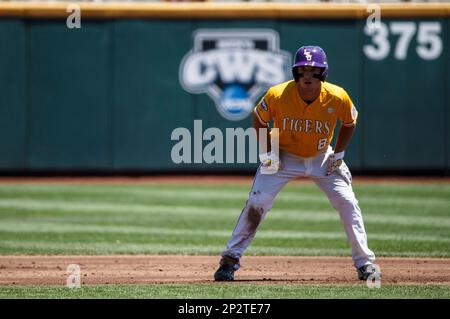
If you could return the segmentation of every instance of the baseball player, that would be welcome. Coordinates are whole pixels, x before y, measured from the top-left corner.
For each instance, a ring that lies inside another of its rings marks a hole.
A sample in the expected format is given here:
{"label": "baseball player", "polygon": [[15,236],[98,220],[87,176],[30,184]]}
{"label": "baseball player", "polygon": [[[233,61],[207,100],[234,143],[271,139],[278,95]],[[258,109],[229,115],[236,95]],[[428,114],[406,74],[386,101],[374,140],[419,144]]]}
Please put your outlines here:
{"label": "baseball player", "polygon": [[[296,52],[292,71],[294,79],[270,88],[253,111],[253,125],[257,132],[262,128],[268,128],[270,120],[279,133],[279,152],[270,151],[270,140],[268,147],[269,153],[260,155],[261,164],[258,169],[247,201],[225,250],[221,255],[220,265],[214,276],[216,281],[234,281],[234,272],[240,268],[240,259],[254,237],[259,226],[272,206],[274,200],[279,191],[291,180],[298,177],[310,177],[327,196],[333,207],[338,211],[352,249],[352,258],[360,280],[366,280],[373,274],[381,276],[377,267],[372,266],[376,256],[368,247],[366,234],[360,209],[352,187],[352,175],[343,160],[345,151],[356,125],[358,113],[346,91],[340,87],[325,81],[328,74],[328,65],[326,55],[323,49],[317,46],[303,46]],[[335,127],[339,119],[340,127],[334,150],[330,145]],[[271,175],[264,171],[268,166],[272,169]]]}

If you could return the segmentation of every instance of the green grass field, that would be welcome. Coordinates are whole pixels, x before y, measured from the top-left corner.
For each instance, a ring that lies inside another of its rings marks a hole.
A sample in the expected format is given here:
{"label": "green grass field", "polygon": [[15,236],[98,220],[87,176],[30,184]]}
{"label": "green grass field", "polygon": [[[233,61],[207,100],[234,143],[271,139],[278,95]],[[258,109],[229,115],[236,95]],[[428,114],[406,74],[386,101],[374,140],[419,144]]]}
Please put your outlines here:
{"label": "green grass field", "polygon": [[0,298],[111,298],[148,298],[171,299],[177,298],[188,299],[212,299],[222,298],[233,299],[237,298],[244,299],[259,299],[263,298],[280,299],[306,299],[323,298],[342,299],[361,298],[365,299],[380,298],[412,299],[423,298],[450,298],[450,290],[448,286],[440,285],[383,285],[378,289],[369,289],[364,285],[359,284],[351,285],[299,285],[295,284],[287,285],[236,285],[232,283],[206,284],[184,285],[175,284],[157,285],[97,285],[85,286],[75,289],[69,289],[65,287],[54,287],[28,286],[0,288]]}
{"label": "green grass field", "polygon": [[[247,197],[250,185],[176,185],[166,184],[112,185],[0,184],[0,254],[167,254],[202,254],[218,255],[224,248]],[[450,184],[356,183],[354,189],[362,209],[370,246],[378,256],[450,257]],[[246,255],[326,255],[349,256],[350,250],[338,215],[331,206],[323,193],[313,184],[290,184],[281,192]],[[222,289],[205,285],[164,285],[163,288],[134,286],[96,287],[83,287],[80,293],[63,292],[64,297],[142,297],[180,298],[188,296],[209,296],[244,297],[249,295],[248,286]],[[269,298],[288,297],[364,297],[368,289],[357,290],[347,287],[317,286],[297,287],[280,285],[271,289],[259,286],[260,296]],[[404,292],[397,286],[379,289],[376,296],[389,298],[395,296],[449,298],[449,286],[404,286]],[[61,294],[62,288],[10,287],[0,286],[0,297],[53,297]],[[277,290],[284,292],[275,294]]]}

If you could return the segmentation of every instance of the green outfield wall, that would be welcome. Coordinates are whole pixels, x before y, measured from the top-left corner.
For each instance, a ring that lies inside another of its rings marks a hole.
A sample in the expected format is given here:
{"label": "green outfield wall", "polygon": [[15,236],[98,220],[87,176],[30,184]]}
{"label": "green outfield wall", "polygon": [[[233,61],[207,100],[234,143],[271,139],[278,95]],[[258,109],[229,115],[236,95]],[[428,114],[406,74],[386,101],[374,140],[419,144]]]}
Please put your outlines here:
{"label": "green outfield wall", "polygon": [[346,88],[359,112],[358,127],[345,157],[352,169],[360,171],[405,171],[428,170],[447,174],[450,170],[450,80],[449,45],[450,9],[449,5],[409,6],[381,6],[381,23],[374,28],[367,27],[367,18],[370,14],[363,5],[334,6],[280,5],[236,5],[192,4],[181,7],[170,4],[147,5],[131,4],[85,4],[81,6],[81,28],[68,28],[65,3],[42,6],[34,4],[0,4],[0,172],[69,171],[117,172],[126,171],[179,171],[254,170],[256,163],[173,163],[170,150],[178,142],[170,138],[175,128],[184,127],[194,133],[194,120],[202,120],[202,128],[217,127],[225,134],[226,128],[251,127],[251,118],[248,114],[248,105],[256,103],[272,81],[288,80],[292,56],[300,45],[319,44],[328,54],[330,69],[329,81]]}

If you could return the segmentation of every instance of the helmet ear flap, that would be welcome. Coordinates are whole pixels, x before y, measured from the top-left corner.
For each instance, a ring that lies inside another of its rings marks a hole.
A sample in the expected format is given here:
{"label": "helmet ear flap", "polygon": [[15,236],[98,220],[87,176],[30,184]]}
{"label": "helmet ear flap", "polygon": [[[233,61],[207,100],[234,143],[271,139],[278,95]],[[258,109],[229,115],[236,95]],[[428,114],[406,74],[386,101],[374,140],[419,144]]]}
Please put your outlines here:
{"label": "helmet ear flap", "polygon": [[321,72],[320,74],[315,74],[313,77],[320,79],[323,83],[324,82],[326,78],[326,73],[325,75],[326,71],[324,67],[323,69],[322,67]]}
{"label": "helmet ear flap", "polygon": [[292,70],[293,77],[295,81],[296,82],[300,81],[299,80],[298,68],[297,67],[293,67]]}
{"label": "helmet ear flap", "polygon": [[321,75],[322,77],[322,81],[325,82],[326,78],[327,80],[328,74],[328,69],[324,69]]}

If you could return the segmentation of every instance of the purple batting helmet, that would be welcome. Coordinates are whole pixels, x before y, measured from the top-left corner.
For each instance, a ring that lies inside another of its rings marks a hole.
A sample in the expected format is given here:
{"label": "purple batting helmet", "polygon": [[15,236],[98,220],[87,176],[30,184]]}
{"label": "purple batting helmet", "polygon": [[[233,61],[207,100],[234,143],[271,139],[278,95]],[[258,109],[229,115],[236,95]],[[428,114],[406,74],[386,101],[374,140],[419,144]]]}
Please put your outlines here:
{"label": "purple batting helmet", "polygon": [[318,67],[322,68],[322,72],[319,77],[320,81],[325,81],[328,75],[328,67],[327,58],[325,52],[321,47],[317,46],[303,46],[298,49],[295,55],[294,63],[292,67],[292,71],[295,81],[297,82],[300,76],[297,71],[297,67],[304,66]]}

